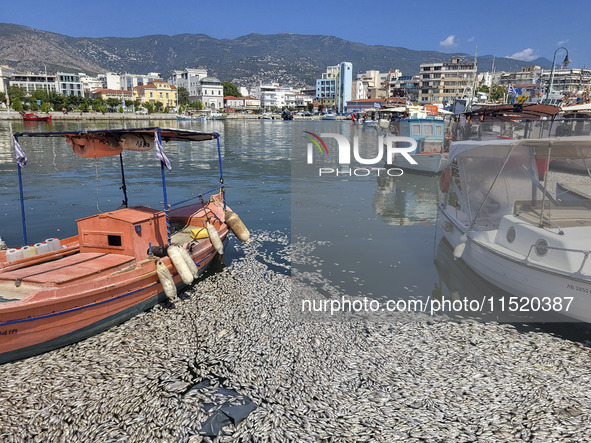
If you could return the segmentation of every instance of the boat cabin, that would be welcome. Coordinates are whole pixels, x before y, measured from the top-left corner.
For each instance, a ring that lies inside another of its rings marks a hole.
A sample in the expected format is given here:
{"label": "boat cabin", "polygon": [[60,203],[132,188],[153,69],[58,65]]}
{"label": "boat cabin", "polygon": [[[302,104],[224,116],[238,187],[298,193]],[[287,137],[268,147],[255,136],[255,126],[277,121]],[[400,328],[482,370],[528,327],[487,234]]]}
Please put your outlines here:
{"label": "boat cabin", "polygon": [[138,261],[147,258],[149,249],[154,246],[162,246],[167,244],[167,231],[165,213],[145,206],[138,206],[116,210],[112,212],[102,213],[77,220],[80,248],[80,252],[89,252],[114,253],[132,256]]}

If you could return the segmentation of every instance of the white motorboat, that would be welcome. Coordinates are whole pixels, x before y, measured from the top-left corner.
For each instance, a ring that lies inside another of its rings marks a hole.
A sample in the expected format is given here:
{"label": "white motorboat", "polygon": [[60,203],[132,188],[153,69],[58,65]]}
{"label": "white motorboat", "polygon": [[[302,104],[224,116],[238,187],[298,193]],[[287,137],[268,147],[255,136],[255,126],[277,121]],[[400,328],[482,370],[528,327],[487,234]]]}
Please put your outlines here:
{"label": "white motorboat", "polygon": [[504,313],[529,312],[534,320],[556,314],[586,322],[591,322],[591,259],[591,201],[583,199],[575,200],[558,198],[552,195],[552,173],[548,173],[543,183],[539,179],[536,159],[591,158],[591,137],[567,137],[563,138],[456,142],[451,145],[449,159],[451,166],[443,171],[440,182],[446,198],[438,207],[439,227],[454,249],[454,257],[460,258],[477,273],[498,287],[516,296],[513,304],[506,300],[496,306],[498,312],[503,309]]}

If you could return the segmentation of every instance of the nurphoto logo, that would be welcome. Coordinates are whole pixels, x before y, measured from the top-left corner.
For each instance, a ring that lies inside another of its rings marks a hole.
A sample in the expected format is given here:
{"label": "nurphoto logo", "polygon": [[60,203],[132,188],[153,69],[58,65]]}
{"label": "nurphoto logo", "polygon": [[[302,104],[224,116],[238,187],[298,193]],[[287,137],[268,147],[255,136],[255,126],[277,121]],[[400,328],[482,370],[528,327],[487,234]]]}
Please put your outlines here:
{"label": "nurphoto logo", "polygon": [[313,164],[315,148],[316,147],[321,155],[329,155],[329,151],[324,140],[329,137],[337,141],[338,164],[347,166],[351,164],[351,150],[354,160],[359,164],[374,167],[346,168],[333,168],[323,167],[319,168],[319,176],[331,175],[336,176],[367,176],[375,173],[379,176],[383,172],[390,176],[401,176],[403,172],[401,168],[392,167],[396,154],[400,155],[409,163],[413,165],[418,164],[409,154],[417,149],[417,143],[413,138],[396,136],[378,136],[377,153],[374,158],[363,158],[359,151],[359,141],[357,136],[353,136],[353,150],[349,141],[345,136],[335,133],[321,133],[320,136],[310,132],[303,131],[310,136],[304,136],[308,140],[307,147],[307,164]]}

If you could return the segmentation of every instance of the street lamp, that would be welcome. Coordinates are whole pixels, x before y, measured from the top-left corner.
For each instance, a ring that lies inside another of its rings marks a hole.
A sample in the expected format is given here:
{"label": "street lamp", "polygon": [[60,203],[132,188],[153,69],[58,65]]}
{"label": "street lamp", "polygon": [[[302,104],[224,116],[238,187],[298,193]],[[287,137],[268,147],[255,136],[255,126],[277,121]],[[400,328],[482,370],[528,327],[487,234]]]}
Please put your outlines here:
{"label": "street lamp", "polygon": [[566,51],[566,55],[564,60],[561,64],[566,67],[566,66],[571,63],[568,57],[568,50],[564,47],[560,47],[555,50],[552,65],[549,86],[546,95],[545,102],[548,102],[549,96],[550,93],[552,88],[554,75],[555,63],[556,56],[557,52],[561,49],[563,49]]}

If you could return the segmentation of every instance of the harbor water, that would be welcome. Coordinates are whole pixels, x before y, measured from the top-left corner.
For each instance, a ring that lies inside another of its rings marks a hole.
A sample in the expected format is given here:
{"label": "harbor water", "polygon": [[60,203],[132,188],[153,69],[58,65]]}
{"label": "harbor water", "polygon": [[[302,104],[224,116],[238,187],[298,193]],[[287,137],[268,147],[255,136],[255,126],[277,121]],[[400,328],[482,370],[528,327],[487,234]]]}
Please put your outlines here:
{"label": "harbor water", "polygon": [[[220,133],[227,202],[251,230],[252,243],[241,244],[231,235],[222,263],[185,293],[178,303],[161,305],[103,333],[61,349],[0,366],[0,441],[135,441],[202,442],[433,441],[585,441],[591,433],[591,393],[583,387],[589,379],[590,356],[588,331],[575,325],[505,324],[476,312],[453,318],[416,309],[405,312],[301,312],[302,300],[370,300],[378,302],[478,298],[504,295],[452,256],[451,248],[436,235],[439,178],[429,176],[389,173],[377,163],[375,168],[341,165],[335,160],[337,134],[357,143],[362,158],[375,157],[381,132],[342,121],[225,120],[201,122],[132,122],[136,126],[176,127]],[[123,199],[119,158],[79,159],[63,140],[22,137],[19,141],[29,160],[22,173],[29,244],[76,235],[76,219],[119,208]],[[18,179],[11,133],[29,131],[118,128],[119,122],[55,122],[50,126],[0,122],[0,233],[10,248],[23,245]],[[213,142],[165,144],[173,169],[165,175],[170,204],[219,185],[217,145]],[[161,207],[163,199],[159,163],[153,152],[125,152],[123,158],[129,203]],[[320,140],[327,145],[323,154],[312,140]],[[233,411],[250,411],[236,419]],[[308,164],[308,143],[314,148]]]}

